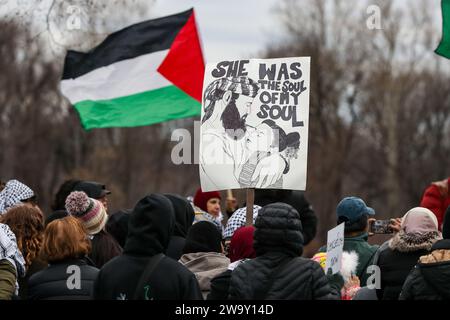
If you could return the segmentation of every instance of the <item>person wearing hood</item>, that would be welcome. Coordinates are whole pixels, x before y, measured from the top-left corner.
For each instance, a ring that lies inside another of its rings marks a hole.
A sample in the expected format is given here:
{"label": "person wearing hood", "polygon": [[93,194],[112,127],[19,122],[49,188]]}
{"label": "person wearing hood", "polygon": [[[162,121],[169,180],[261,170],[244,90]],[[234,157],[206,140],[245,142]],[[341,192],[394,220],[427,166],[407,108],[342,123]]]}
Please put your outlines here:
{"label": "person wearing hood", "polygon": [[302,225],[302,230],[305,247],[315,237],[317,230],[317,218],[310,204],[306,199],[303,191],[274,189],[255,189],[255,204],[262,207],[271,203],[280,202],[288,204],[295,208],[299,214]]}
{"label": "person wearing hood", "polygon": [[[311,206],[305,197],[303,192],[291,190],[267,189],[255,189],[255,199],[253,209],[253,223],[255,222],[259,210],[264,206],[272,203],[279,202],[286,203],[294,207],[299,213],[303,229],[304,245],[307,245],[315,237],[317,229],[317,218]],[[232,215],[228,221],[223,235],[226,240],[230,240],[236,230],[246,225],[246,207],[244,207],[239,209]]]}
{"label": "person wearing hood", "polygon": [[26,272],[25,260],[18,248],[15,234],[11,230],[8,225],[0,223],[0,300],[10,300],[18,296],[19,292],[18,278],[24,277]]}
{"label": "person wearing hood", "polygon": [[236,267],[248,259],[252,259],[256,257],[256,253],[253,247],[253,242],[254,226],[247,226],[237,229],[233,235],[229,247],[229,255],[230,263],[226,271],[218,275],[211,280],[211,288],[210,293],[207,297],[207,300],[224,300],[228,299],[228,293],[232,272]]}
{"label": "person wearing hood", "polygon": [[206,298],[210,291],[212,278],[225,271],[229,265],[230,261],[223,253],[222,236],[214,225],[206,221],[200,221],[192,226],[189,231],[186,240],[185,246],[183,249],[183,254],[180,259],[179,262],[194,273],[199,283],[203,298]]}
{"label": "person wearing hood", "polygon": [[169,194],[164,194],[171,202],[174,209],[175,217],[175,225],[173,234],[170,239],[168,247],[166,253],[167,256],[172,258],[175,260],[179,260],[183,253],[183,249],[185,245],[188,232],[192,225],[195,216],[193,208],[187,199],[177,195]]}
{"label": "person wearing hood", "polygon": [[10,208],[20,204],[29,204],[36,205],[36,195],[33,190],[26,185],[17,180],[9,180],[4,187],[0,192],[0,215],[4,214]]}
{"label": "person wearing hood", "polygon": [[399,300],[450,300],[450,207],[448,207],[445,214],[442,232],[443,239],[434,243],[429,254],[421,257],[407,277],[403,285],[400,295]]}
{"label": "person wearing hood", "polygon": [[421,256],[426,255],[429,253],[434,243],[442,238],[441,234],[438,230],[438,222],[436,217],[430,210],[421,207],[417,207],[411,209],[403,216],[399,232],[394,235],[389,241],[387,247],[379,253],[377,264],[380,269],[381,288],[376,291],[379,300],[398,300],[403,285],[409,273]]}
{"label": "person wearing hood", "polygon": [[129,229],[123,253],[103,266],[94,285],[94,299],[107,300],[193,300],[202,299],[201,292],[195,275],[180,263],[164,255],[172,235],[175,223],[174,209],[171,203],[165,196],[158,194],[152,194],[141,199],[136,205],[129,219]]}
{"label": "person wearing hood", "polygon": [[255,223],[254,242],[254,247],[257,257],[240,264],[232,273],[229,291],[229,299],[250,300],[274,299],[293,300],[340,299],[340,291],[344,283],[342,277],[338,274],[327,277],[319,264],[309,259],[301,257],[303,249],[303,240],[302,227],[299,213],[292,206],[282,203],[273,203],[262,208],[259,212]]}
{"label": "person wearing hood", "polygon": [[105,227],[107,232],[113,237],[122,248],[124,247],[128,230],[128,223],[131,211],[131,210],[127,209],[123,209],[125,210],[120,210],[110,215],[107,222]]}

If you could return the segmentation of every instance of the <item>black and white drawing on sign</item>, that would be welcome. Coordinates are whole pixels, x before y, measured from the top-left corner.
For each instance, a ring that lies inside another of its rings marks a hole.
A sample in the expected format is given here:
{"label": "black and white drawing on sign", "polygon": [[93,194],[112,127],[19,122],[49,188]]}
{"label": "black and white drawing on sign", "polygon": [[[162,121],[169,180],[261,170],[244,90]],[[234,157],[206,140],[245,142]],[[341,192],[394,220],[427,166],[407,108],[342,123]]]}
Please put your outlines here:
{"label": "black and white drawing on sign", "polygon": [[[231,188],[259,188],[304,189],[306,175],[307,135],[307,126],[309,107],[309,64],[309,58],[286,58],[288,59],[242,60],[233,62],[225,61],[214,64],[207,65],[203,95],[200,155],[200,174],[203,190],[219,190]],[[297,182],[294,181],[297,172]]]}

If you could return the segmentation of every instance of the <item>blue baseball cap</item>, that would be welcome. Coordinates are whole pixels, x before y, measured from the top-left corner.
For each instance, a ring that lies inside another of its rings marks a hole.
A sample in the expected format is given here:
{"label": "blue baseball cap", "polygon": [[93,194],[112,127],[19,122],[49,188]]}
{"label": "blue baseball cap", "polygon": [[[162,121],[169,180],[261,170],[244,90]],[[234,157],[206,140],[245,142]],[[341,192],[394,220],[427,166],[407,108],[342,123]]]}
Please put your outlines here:
{"label": "blue baseball cap", "polygon": [[338,217],[346,217],[350,223],[358,221],[361,216],[365,214],[371,216],[375,215],[375,212],[373,208],[367,206],[363,200],[357,197],[347,197],[342,199],[336,208],[336,212]]}

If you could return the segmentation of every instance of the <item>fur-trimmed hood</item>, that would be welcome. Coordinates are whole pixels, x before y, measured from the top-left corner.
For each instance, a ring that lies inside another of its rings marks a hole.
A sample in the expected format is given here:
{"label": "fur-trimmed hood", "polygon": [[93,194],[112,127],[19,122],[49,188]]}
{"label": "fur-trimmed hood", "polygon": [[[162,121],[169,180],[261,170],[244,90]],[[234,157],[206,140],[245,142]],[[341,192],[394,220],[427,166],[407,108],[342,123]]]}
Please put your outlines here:
{"label": "fur-trimmed hood", "polygon": [[389,242],[389,246],[392,250],[396,250],[400,252],[411,252],[421,250],[425,250],[430,251],[432,247],[435,242],[442,239],[442,234],[438,231],[431,231],[423,233],[407,233],[403,230],[400,230]]}

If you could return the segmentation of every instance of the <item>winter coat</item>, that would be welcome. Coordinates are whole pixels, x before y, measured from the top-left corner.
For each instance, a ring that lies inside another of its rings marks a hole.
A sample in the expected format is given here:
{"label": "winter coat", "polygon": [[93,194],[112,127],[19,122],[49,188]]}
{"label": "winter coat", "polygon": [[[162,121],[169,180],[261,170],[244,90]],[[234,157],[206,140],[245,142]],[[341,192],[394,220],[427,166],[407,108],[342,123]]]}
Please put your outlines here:
{"label": "winter coat", "polygon": [[419,260],[420,256],[428,254],[429,250],[422,248],[415,248],[412,244],[406,244],[404,240],[400,239],[397,241],[389,241],[389,246],[380,251],[377,264],[380,269],[381,288],[376,291],[378,300],[398,300],[404,282],[410,272]]}
{"label": "winter coat", "polygon": [[228,292],[232,274],[232,270],[227,269],[227,270],[213,278],[211,281],[209,294],[207,296],[206,300],[227,300],[228,298]]}
{"label": "winter coat", "polygon": [[11,300],[15,294],[16,286],[16,269],[10,261],[4,259],[0,261],[0,300]]}
{"label": "winter coat", "polygon": [[[446,196],[442,196],[438,187],[438,186],[432,184],[426,189],[421,199],[420,206],[430,209],[436,216],[438,220],[438,225],[440,229],[444,219],[444,215],[446,210],[450,205],[450,193]],[[450,187],[450,176],[447,181],[447,182]]]}
{"label": "winter coat", "polygon": [[317,230],[317,218],[312,207],[305,197],[302,191],[281,190],[267,189],[258,189],[255,194],[255,205],[264,206],[271,203],[280,202],[288,204],[295,208],[300,215],[300,219],[302,224],[302,230],[304,241],[304,245],[306,245],[315,237]]}
{"label": "winter coat", "polygon": [[[142,274],[146,268],[150,258],[160,253],[164,253],[172,235],[175,222],[173,208],[169,200],[162,195],[153,194],[140,200],[131,214],[129,222],[129,230],[123,254],[104,265],[100,271],[94,286],[94,298],[105,300],[118,300],[133,299]],[[164,255],[152,272],[141,291],[137,294],[137,299],[174,300],[184,300],[203,299],[195,275],[180,263]]]}
{"label": "winter coat", "polygon": [[421,257],[419,263],[416,265],[408,276],[403,286],[399,300],[450,300],[450,240],[446,239],[437,242],[433,245],[432,252],[428,255]]}
{"label": "winter coat", "polygon": [[[379,247],[375,245],[371,245],[367,242],[368,240],[368,234],[366,233],[361,234],[361,235],[353,237],[344,237],[344,246],[343,251],[351,252],[352,250],[358,254],[358,266],[356,271],[356,275],[360,280],[361,286],[365,286],[368,279],[370,275],[367,271],[367,269],[372,263],[374,255],[378,248]],[[319,252],[326,252],[327,248],[324,246],[319,249]]]}
{"label": "winter coat", "polygon": [[20,277],[18,278],[19,290],[19,295],[20,299],[25,300],[29,299],[29,288],[28,290],[29,283],[29,279],[35,274],[47,268],[48,264],[37,257],[28,268],[24,277]]}
{"label": "winter coat", "polygon": [[193,223],[195,214],[193,209],[191,205],[188,200],[177,195],[165,194],[165,195],[171,202],[173,206],[175,215],[175,227],[172,235],[170,239],[168,247],[166,251],[166,255],[171,258],[175,260],[179,260],[182,255],[182,251],[184,247],[185,243],[185,239],[189,230]]}
{"label": "winter coat", "polygon": [[0,299],[10,299],[17,296],[19,293],[19,285],[17,279],[24,278],[26,271],[25,261],[21,253],[18,248],[16,237],[8,225],[0,223]]}
{"label": "winter coat", "polygon": [[303,249],[303,243],[302,226],[298,212],[292,206],[282,203],[276,203],[265,206],[261,209],[255,222],[254,245],[257,257],[241,263],[232,273],[229,291],[229,298],[243,300],[254,299],[340,299],[339,290],[343,283],[331,286],[320,265],[314,261],[300,257]]}
{"label": "winter coat", "polygon": [[[93,285],[99,271],[97,268],[87,265],[85,260],[78,259],[76,260],[68,260],[52,264],[45,269],[32,275],[29,280],[28,287],[28,299],[33,300],[92,300],[92,295]],[[78,289],[77,286],[77,281],[75,280],[71,281],[70,277],[79,275],[77,270],[72,267],[74,266],[78,266],[80,271],[80,280]],[[68,283],[73,283],[74,287],[69,289]]]}
{"label": "winter coat", "polygon": [[184,254],[179,261],[182,264],[192,272],[194,273],[199,283],[200,288],[202,292],[203,297],[205,300],[211,289],[211,280],[216,276],[220,274],[225,271],[230,263],[230,261],[225,255],[218,253],[212,252],[206,253],[199,252],[193,253]]}

